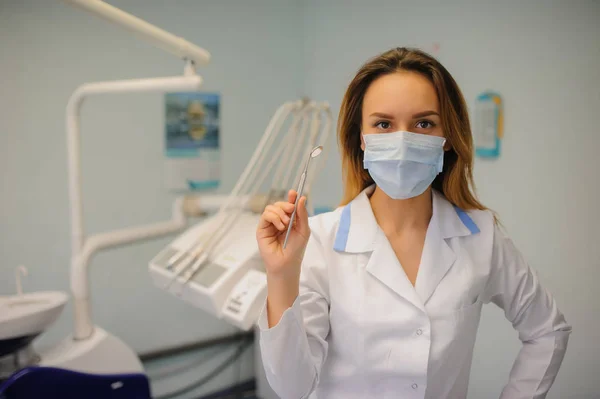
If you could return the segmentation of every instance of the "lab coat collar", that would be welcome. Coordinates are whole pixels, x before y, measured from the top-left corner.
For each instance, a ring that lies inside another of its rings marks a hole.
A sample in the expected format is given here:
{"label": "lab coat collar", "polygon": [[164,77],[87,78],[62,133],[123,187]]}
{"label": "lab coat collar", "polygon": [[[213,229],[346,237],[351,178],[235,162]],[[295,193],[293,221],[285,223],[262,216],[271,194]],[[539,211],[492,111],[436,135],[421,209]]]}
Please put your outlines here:
{"label": "lab coat collar", "polygon": [[[379,228],[373,213],[369,199],[376,186],[372,185],[364,190],[352,201],[343,208],[334,244],[334,249],[339,252],[360,253],[373,251],[377,233]],[[433,189],[433,212],[430,228],[438,229],[440,237],[445,239],[479,233],[479,228],[466,212],[450,203],[441,193]]]}
{"label": "lab coat collar", "polygon": [[376,186],[372,185],[361,192],[357,197],[344,207],[342,211],[334,245],[334,249],[340,252],[359,253],[372,251],[374,247],[376,235],[379,228],[373,213],[369,199]]}
{"label": "lab coat collar", "polygon": [[416,282],[414,288],[396,260],[390,263],[390,256],[394,256],[394,252],[377,223],[370,204],[369,197],[374,190],[374,185],[363,191],[350,203],[342,211],[334,245],[336,251],[351,253],[370,253],[365,265],[366,270],[396,293],[424,312],[427,302],[444,276],[456,261],[456,255],[446,239],[480,233],[479,229],[467,213],[451,204],[442,194],[433,189],[433,214],[428,228]]}

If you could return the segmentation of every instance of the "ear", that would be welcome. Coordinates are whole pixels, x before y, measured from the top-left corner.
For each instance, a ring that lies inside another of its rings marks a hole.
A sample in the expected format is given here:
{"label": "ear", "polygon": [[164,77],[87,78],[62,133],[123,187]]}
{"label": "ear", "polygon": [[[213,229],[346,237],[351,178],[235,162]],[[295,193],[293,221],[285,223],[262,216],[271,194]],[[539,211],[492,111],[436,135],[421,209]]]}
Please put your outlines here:
{"label": "ear", "polygon": [[447,142],[445,142],[443,147],[444,151],[449,151],[452,147],[452,146],[448,140],[445,141]]}
{"label": "ear", "polygon": [[363,136],[361,132],[360,136],[361,144],[361,149],[364,153],[366,147],[365,146],[364,136]]}

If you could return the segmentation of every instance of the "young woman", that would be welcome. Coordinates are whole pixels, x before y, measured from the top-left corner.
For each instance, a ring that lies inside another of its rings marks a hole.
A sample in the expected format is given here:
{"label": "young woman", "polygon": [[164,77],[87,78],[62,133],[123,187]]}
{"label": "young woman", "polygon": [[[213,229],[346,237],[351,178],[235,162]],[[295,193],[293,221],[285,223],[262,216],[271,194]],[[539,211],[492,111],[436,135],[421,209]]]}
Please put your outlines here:
{"label": "young woman", "polygon": [[571,329],[553,300],[511,241],[499,229],[494,216],[476,198],[472,191],[473,145],[466,104],[460,90],[448,71],[434,58],[418,50],[398,48],[384,53],[364,64],[350,84],[342,103],[338,128],[344,178],[344,205],[335,211],[308,219],[304,197],[300,201],[296,220],[285,251],[281,247],[297,193],[290,191],[288,201],[267,206],[257,229],[257,238],[268,279],[268,299],[259,321],[261,351],[267,377],[274,391],[284,399],[308,398],[465,398],[482,304],[492,302],[502,308],[524,343],[500,398],[543,398],[551,387],[564,356]]}

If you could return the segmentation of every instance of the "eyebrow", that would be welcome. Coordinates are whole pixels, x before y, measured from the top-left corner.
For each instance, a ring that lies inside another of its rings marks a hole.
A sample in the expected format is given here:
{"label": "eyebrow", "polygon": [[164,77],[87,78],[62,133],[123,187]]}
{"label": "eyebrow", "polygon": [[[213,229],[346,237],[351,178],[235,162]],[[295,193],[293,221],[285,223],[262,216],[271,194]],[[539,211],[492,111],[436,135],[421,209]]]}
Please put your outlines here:
{"label": "eyebrow", "polygon": [[[413,115],[412,118],[415,119],[433,115],[439,116],[438,112],[432,110],[428,110],[428,111],[419,112],[419,113]],[[394,119],[394,116],[389,114],[377,112],[370,114],[371,117],[377,117],[387,119]]]}
{"label": "eyebrow", "polygon": [[418,113],[413,115],[413,119],[415,119],[433,115],[440,116],[438,115],[440,114],[433,110],[428,110],[430,111],[426,111]]}
{"label": "eyebrow", "polygon": [[395,118],[391,115],[383,113],[377,112],[370,114],[371,117],[376,117],[386,119],[393,119]]}

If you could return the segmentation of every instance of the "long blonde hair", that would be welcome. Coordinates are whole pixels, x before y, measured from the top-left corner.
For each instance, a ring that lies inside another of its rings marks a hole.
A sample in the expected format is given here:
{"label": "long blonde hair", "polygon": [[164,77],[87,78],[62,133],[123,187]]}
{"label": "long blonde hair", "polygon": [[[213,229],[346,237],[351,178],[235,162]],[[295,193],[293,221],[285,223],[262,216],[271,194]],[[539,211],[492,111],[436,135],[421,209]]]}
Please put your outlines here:
{"label": "long blonde hair", "polygon": [[404,48],[396,48],[385,52],[370,60],[361,67],[347,89],[342,102],[338,123],[338,139],[342,155],[342,168],[344,183],[343,205],[347,204],[363,190],[374,183],[368,172],[363,166],[363,151],[361,147],[361,125],[362,105],[365,93],[370,84],[380,76],[400,71],[410,71],[420,73],[432,83],[436,91],[439,103],[442,128],[451,148],[445,152],[443,170],[435,179],[432,186],[443,194],[451,203],[464,210],[477,209],[486,209],[477,199],[474,194],[473,169],[473,142],[466,103],[456,82],[447,70],[433,57],[419,50]]}

